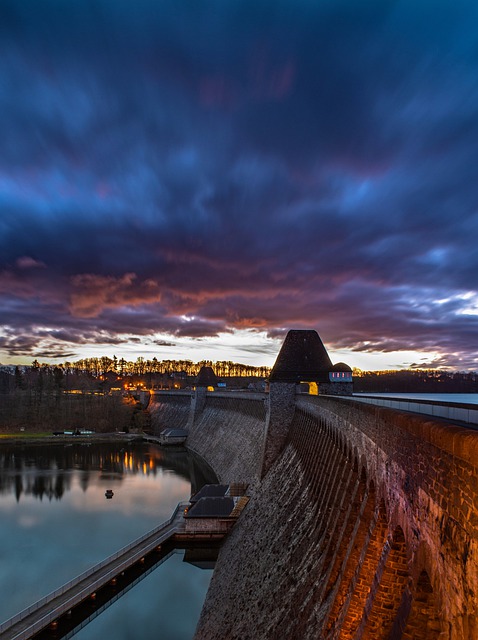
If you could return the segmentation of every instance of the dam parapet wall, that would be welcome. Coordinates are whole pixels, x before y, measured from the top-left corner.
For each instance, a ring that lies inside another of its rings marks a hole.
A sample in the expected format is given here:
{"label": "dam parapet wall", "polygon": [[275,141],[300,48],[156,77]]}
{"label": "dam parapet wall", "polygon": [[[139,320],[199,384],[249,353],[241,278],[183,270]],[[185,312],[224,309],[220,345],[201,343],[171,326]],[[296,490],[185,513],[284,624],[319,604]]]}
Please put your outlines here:
{"label": "dam parapet wall", "polygon": [[[205,385],[180,413],[189,431],[187,445],[207,461],[222,482],[243,482],[249,484],[249,501],[220,552],[195,635],[195,640],[279,640],[470,640],[478,639],[478,431],[424,416],[356,401],[350,397],[320,395],[320,385],[329,385],[329,364],[318,341],[315,360],[309,357],[314,351],[307,346],[312,338],[296,329],[270,377],[271,394],[209,393]],[[318,387],[318,396],[297,393],[297,383],[306,381],[309,374]],[[180,402],[162,397],[157,417],[175,412]],[[316,363],[324,362],[322,374],[315,375]]]}
{"label": "dam parapet wall", "polygon": [[161,391],[153,394],[149,407],[154,433],[158,434],[163,428],[170,427],[187,429],[189,433],[187,440],[187,447],[204,458],[213,469],[221,482],[240,482],[249,484],[254,483],[260,474],[267,410],[267,395],[263,393],[245,392],[210,392],[200,387],[196,396],[190,392],[173,392]]}
{"label": "dam parapet wall", "polygon": [[306,639],[311,638],[383,638],[469,640],[478,637],[476,595],[478,591],[478,475],[477,462],[478,433],[464,428],[436,423],[423,417],[339,399],[298,395],[285,446],[256,488],[244,512],[221,551],[195,636],[197,640],[272,638]]}
{"label": "dam parapet wall", "polygon": [[187,442],[188,447],[207,460],[216,473],[221,482],[241,482],[250,484],[255,482],[259,476],[262,460],[262,448],[264,437],[267,408],[265,394],[243,393],[215,393],[207,393],[204,407],[191,426]]}
{"label": "dam parapet wall", "polygon": [[154,435],[158,435],[163,429],[172,428],[185,429],[188,423],[191,407],[191,391],[159,391],[152,392],[148,407],[151,418],[151,422]]}

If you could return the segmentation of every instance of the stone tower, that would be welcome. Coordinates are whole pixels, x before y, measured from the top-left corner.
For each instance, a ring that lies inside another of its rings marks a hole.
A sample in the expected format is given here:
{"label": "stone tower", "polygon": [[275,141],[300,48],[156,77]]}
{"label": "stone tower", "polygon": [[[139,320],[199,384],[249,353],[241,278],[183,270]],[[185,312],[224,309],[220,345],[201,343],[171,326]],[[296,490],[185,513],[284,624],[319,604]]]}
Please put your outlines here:
{"label": "stone tower", "polygon": [[206,398],[207,388],[210,386],[215,387],[217,384],[217,377],[212,368],[210,367],[203,366],[200,370],[195,382],[196,388],[191,401],[191,408],[187,427],[189,431],[192,428],[197,417],[204,409],[206,402]]}
{"label": "stone tower", "polygon": [[[334,367],[318,334],[315,330],[290,330],[285,339],[271,373],[270,380],[269,406],[263,455],[262,477],[266,474],[272,464],[283,450],[295,409],[295,397],[298,384],[302,382],[314,382],[318,384],[319,393],[333,393],[338,387],[334,386],[330,373],[334,371]],[[342,386],[342,391],[346,388]]]}

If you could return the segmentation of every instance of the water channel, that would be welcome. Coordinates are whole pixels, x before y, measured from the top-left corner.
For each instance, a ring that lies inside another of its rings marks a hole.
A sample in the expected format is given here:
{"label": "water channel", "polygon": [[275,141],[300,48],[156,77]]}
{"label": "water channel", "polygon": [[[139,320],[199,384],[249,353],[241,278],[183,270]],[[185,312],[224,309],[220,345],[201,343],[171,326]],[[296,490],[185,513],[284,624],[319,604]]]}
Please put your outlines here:
{"label": "water channel", "polygon": [[[0,621],[5,620],[170,517],[177,503],[188,498],[207,482],[217,481],[209,470],[185,450],[172,450],[142,443],[120,441],[112,443],[0,444],[0,594]],[[212,572],[186,563],[181,552],[174,555],[74,636],[80,640],[94,640],[109,637],[119,640],[150,639],[187,640],[192,638]],[[112,499],[104,496],[107,489],[114,491]]]}

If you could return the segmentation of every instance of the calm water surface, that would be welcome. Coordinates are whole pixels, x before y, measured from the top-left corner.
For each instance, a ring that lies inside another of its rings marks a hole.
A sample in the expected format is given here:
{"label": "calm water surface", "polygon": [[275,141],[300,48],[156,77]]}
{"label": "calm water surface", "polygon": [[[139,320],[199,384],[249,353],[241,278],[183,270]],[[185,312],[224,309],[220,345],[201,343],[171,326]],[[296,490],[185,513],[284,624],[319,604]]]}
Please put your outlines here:
{"label": "calm water surface", "polygon": [[399,393],[356,393],[357,396],[364,395],[371,395],[379,397],[388,397],[418,400],[432,400],[443,402],[473,404],[478,404],[478,394],[464,393]]}
{"label": "calm water surface", "polygon": [[[214,482],[215,478],[184,450],[175,452],[148,445],[119,442],[111,444],[0,445],[0,568],[0,621],[5,620],[170,517],[177,503],[186,500],[206,482]],[[109,637],[121,640],[164,638],[171,640],[184,640],[192,638],[212,572],[199,569],[182,561],[182,554],[175,554],[82,630],[74,637],[84,640]],[[105,489],[113,489],[114,496],[110,501],[105,498]]]}

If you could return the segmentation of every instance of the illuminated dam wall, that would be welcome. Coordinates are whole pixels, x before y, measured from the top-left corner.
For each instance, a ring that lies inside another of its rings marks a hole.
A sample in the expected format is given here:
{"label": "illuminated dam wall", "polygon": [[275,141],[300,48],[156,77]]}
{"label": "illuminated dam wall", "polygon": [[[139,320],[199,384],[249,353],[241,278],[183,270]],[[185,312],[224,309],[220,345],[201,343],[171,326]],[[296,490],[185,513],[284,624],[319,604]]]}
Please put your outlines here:
{"label": "illuminated dam wall", "polygon": [[[261,394],[206,394],[189,416],[189,446],[205,458],[222,481],[250,481],[250,501],[221,550],[195,636],[196,640],[253,639],[430,639],[469,640],[478,638],[478,432],[433,422],[423,417],[336,398],[293,394],[293,412],[290,396],[280,428],[276,429],[271,418],[274,414]],[[263,462],[272,449],[275,457],[265,470]],[[291,395],[290,385],[283,385],[285,395]],[[151,408],[153,417],[157,398],[153,398]]]}

